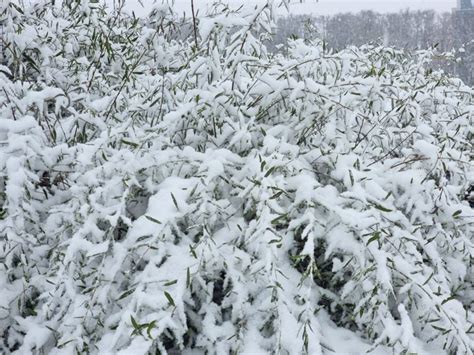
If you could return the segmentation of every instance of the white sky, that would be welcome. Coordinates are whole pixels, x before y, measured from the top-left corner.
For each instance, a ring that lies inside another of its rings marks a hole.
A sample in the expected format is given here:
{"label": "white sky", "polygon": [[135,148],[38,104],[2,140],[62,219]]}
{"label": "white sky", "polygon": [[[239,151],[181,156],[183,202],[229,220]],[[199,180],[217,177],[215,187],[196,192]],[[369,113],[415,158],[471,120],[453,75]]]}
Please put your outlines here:
{"label": "white sky", "polygon": [[[397,12],[408,8],[413,10],[424,9],[433,9],[440,12],[451,11],[456,5],[456,0],[320,0],[316,2],[315,0],[308,0],[303,4],[298,4],[299,0],[293,1],[297,3],[291,6],[291,13],[298,14],[332,14],[342,12],[356,12],[370,9],[379,12]],[[175,0],[175,6],[178,11],[189,13],[191,0]],[[247,5],[254,5],[263,0],[223,0],[233,5],[243,4]],[[213,2],[210,0],[193,0],[197,8],[205,9],[207,4]],[[135,8],[137,14],[143,11],[139,9],[138,0],[127,0],[129,6]],[[151,0],[143,0],[144,5],[153,1]]]}
{"label": "white sky", "polygon": [[309,11],[316,13],[327,14],[331,14],[341,12],[356,12],[369,9],[379,12],[397,12],[408,8],[416,10],[421,9],[433,9],[440,12],[447,11],[451,11],[456,5],[456,0],[320,0],[316,3],[298,4],[293,5],[292,12],[305,13]]}

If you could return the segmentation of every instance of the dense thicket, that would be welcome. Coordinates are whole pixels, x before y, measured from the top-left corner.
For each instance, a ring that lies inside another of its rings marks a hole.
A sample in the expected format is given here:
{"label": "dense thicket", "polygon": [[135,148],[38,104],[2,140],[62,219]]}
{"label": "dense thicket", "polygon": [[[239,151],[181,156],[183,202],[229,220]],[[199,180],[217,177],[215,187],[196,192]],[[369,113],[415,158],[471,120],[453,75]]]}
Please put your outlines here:
{"label": "dense thicket", "polygon": [[91,0],[42,1],[26,8],[11,0],[0,2],[3,52],[0,79],[0,348],[3,353],[33,354],[111,353],[138,354],[193,350],[211,354],[244,353],[319,354],[337,352],[419,353],[472,353],[474,214],[464,197],[474,178],[472,163],[474,102],[472,87],[430,69],[431,51],[412,53],[380,46],[365,46],[332,53],[319,42],[290,41],[288,55],[270,55],[262,43],[271,27],[276,4],[271,1],[246,14],[217,4],[210,14],[196,19],[195,31],[189,39],[179,40],[180,23],[166,6],[158,6],[143,20],[102,8]]}

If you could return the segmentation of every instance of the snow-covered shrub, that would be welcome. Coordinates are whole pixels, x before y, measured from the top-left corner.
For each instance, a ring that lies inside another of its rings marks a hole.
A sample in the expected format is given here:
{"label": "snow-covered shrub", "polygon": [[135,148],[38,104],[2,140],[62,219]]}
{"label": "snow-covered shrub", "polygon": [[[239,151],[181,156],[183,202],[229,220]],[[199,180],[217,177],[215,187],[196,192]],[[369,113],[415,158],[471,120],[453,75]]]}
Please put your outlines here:
{"label": "snow-covered shrub", "polygon": [[161,353],[193,349],[212,354],[241,353],[324,353],[374,350],[384,353],[472,353],[474,312],[473,269],[474,212],[463,196],[473,183],[474,91],[459,81],[429,70],[432,51],[409,53],[388,48],[366,46],[332,53],[319,42],[291,41],[289,56],[272,56],[261,43],[271,30],[276,3],[270,1],[248,14],[218,5],[207,15],[197,19],[196,34],[183,41],[182,29],[190,29],[165,6],[156,6],[145,20],[110,10],[93,1],[40,2],[24,8],[9,0],[0,3],[3,53],[0,69],[0,325],[2,352],[50,354],[91,353]]}

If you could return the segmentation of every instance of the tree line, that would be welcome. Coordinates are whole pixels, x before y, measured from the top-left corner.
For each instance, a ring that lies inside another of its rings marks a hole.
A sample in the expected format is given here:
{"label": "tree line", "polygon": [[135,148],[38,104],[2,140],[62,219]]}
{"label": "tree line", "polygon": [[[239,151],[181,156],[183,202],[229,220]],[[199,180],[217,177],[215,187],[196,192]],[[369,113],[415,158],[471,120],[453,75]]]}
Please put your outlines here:
{"label": "tree line", "polygon": [[437,13],[431,10],[419,11],[412,11],[406,10],[398,13],[381,14],[373,11],[362,11],[358,13],[344,13],[328,16],[293,15],[280,18],[278,22],[278,27],[274,37],[274,45],[284,44],[288,38],[295,37],[307,39],[321,38],[332,48],[339,50],[352,45],[359,46],[366,43],[372,42],[405,49],[424,49],[435,47],[441,52],[451,52],[453,56],[441,58],[438,65],[448,73],[456,75],[470,85],[474,84],[473,70],[474,66],[474,11],[470,11],[446,13]]}

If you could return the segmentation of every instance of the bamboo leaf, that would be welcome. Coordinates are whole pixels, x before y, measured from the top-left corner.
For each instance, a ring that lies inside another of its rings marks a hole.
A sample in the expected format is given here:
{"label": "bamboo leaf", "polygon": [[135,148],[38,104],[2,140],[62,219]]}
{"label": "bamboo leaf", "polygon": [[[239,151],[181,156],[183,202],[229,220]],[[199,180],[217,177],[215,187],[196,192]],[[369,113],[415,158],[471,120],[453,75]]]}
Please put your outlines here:
{"label": "bamboo leaf", "polygon": [[164,291],[164,294],[168,301],[168,302],[172,307],[176,307],[174,300],[170,294],[166,291]]}
{"label": "bamboo leaf", "polygon": [[162,222],[148,215],[145,215],[145,219],[146,218],[151,221],[157,224],[162,224]]}
{"label": "bamboo leaf", "polygon": [[379,210],[383,212],[392,212],[392,210],[381,205],[377,204],[373,204],[373,208],[374,207]]}
{"label": "bamboo leaf", "polygon": [[369,240],[368,240],[366,245],[368,246],[370,244],[375,241],[379,241],[380,239],[381,233],[379,232],[375,232]]}
{"label": "bamboo leaf", "polygon": [[173,203],[178,211],[179,211],[179,207],[176,199],[173,193],[170,193],[172,198]]}

